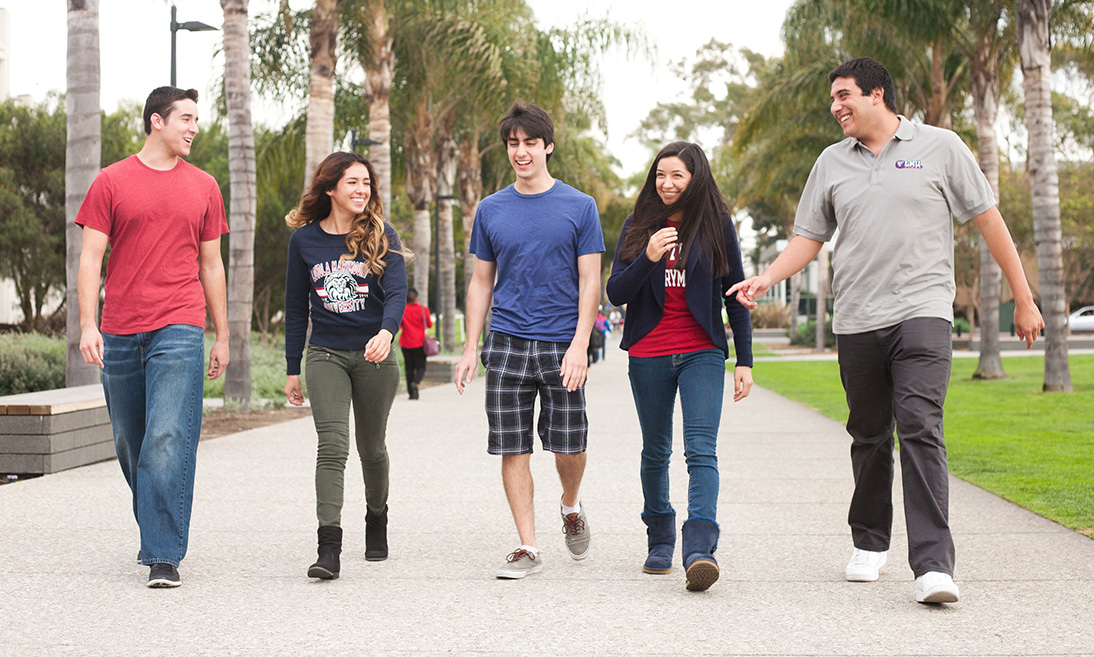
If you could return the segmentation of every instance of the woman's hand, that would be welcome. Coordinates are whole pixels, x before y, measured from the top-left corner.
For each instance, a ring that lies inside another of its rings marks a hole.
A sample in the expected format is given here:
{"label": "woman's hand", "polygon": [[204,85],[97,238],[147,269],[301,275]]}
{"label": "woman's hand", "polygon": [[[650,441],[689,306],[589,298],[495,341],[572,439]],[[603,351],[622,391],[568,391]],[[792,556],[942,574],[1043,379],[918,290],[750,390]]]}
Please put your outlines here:
{"label": "woman's hand", "polygon": [[371,362],[378,363],[383,361],[388,357],[392,343],[393,335],[386,329],[381,329],[375,336],[368,341],[365,348],[364,355],[365,359]]}
{"label": "woman's hand", "polygon": [[299,375],[288,375],[284,391],[289,403],[295,406],[302,406],[304,401],[304,397],[302,392],[301,379]]}
{"label": "woman's hand", "polygon": [[673,227],[667,227],[655,232],[650,238],[646,250],[646,255],[652,263],[660,261],[664,254],[670,250],[676,244],[677,238],[677,229]]}
{"label": "woman's hand", "polygon": [[734,402],[740,401],[749,395],[753,384],[751,367],[741,366],[737,366],[734,370]]}

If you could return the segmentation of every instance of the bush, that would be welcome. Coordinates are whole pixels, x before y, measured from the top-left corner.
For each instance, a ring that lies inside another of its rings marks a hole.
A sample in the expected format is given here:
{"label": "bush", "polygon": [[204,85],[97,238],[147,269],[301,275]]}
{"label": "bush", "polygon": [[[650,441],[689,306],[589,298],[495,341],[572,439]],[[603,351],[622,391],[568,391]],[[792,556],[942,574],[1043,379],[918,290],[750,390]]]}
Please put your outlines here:
{"label": "bush", "polygon": [[65,338],[53,338],[34,333],[0,335],[0,395],[19,394],[65,387]]}
{"label": "bush", "polygon": [[953,326],[952,332],[960,336],[967,335],[970,331],[970,326],[968,321],[965,318],[959,317],[955,319]]}
{"label": "bush", "polygon": [[752,327],[757,329],[778,328],[787,328],[789,324],[790,314],[790,309],[787,305],[776,303],[762,303],[755,310],[751,311],[751,319]]}
{"label": "bush", "polygon": [[[796,336],[791,336],[790,345],[814,347],[816,342],[816,323],[814,319],[810,319],[809,321],[799,326],[798,331]],[[826,322],[825,343],[825,348],[833,348],[836,344],[836,339],[832,329],[832,324],[830,320]]]}

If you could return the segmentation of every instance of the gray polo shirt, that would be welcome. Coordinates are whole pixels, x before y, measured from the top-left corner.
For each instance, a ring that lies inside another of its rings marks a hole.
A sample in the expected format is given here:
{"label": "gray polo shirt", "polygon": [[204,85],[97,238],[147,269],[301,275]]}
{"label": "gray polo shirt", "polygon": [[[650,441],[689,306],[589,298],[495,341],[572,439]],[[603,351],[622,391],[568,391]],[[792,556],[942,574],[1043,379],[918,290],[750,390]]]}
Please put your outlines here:
{"label": "gray polo shirt", "polygon": [[861,333],[891,326],[911,318],[937,317],[953,321],[952,303],[955,295],[952,217],[962,224],[997,204],[991,188],[968,147],[952,131],[910,122],[901,115],[897,132],[877,157],[856,138],[848,138],[827,148],[816,161],[802,195],[795,218],[794,233],[818,241],[828,241],[840,229],[833,251],[834,333],[841,334]]}

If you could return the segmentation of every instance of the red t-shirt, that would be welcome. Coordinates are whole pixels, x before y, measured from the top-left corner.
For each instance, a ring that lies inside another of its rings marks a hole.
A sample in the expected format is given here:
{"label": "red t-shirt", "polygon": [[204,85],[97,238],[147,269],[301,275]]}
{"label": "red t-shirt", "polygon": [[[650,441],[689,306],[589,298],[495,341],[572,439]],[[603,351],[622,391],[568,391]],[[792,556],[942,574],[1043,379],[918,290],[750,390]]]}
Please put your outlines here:
{"label": "red t-shirt", "polygon": [[432,327],[433,325],[428,308],[415,302],[406,305],[401,322],[401,333],[399,339],[399,346],[406,348],[419,348],[423,346],[426,326]]}
{"label": "red t-shirt", "polygon": [[[678,270],[673,268],[676,262],[678,245],[666,252],[664,308],[662,318],[653,330],[632,345],[628,350],[629,355],[639,357],[652,357],[691,352],[700,350],[717,348],[711,340],[708,334],[695,318],[688,307],[685,296],[686,282],[686,270]],[[667,221],[667,227],[677,227],[677,222]]]}
{"label": "red t-shirt", "polygon": [[206,308],[204,292],[199,279],[199,243],[217,239],[228,231],[223,202],[218,185],[213,177],[182,159],[169,172],[149,168],[135,155],[104,168],[97,176],[88,192],[75,220],[78,225],[100,231],[108,236],[111,249],[107,267],[101,329],[105,333],[128,334],[157,330],[172,323],[205,327]]}

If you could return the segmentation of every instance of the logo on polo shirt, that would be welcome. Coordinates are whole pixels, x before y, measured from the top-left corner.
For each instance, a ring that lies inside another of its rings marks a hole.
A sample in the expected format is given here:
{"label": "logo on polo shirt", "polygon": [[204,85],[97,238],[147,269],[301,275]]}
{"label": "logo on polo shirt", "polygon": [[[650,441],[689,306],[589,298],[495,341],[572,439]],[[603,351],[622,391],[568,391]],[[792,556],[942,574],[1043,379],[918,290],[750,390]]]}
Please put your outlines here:
{"label": "logo on polo shirt", "polygon": [[921,160],[897,160],[895,163],[895,167],[898,169],[922,169],[923,165]]}

